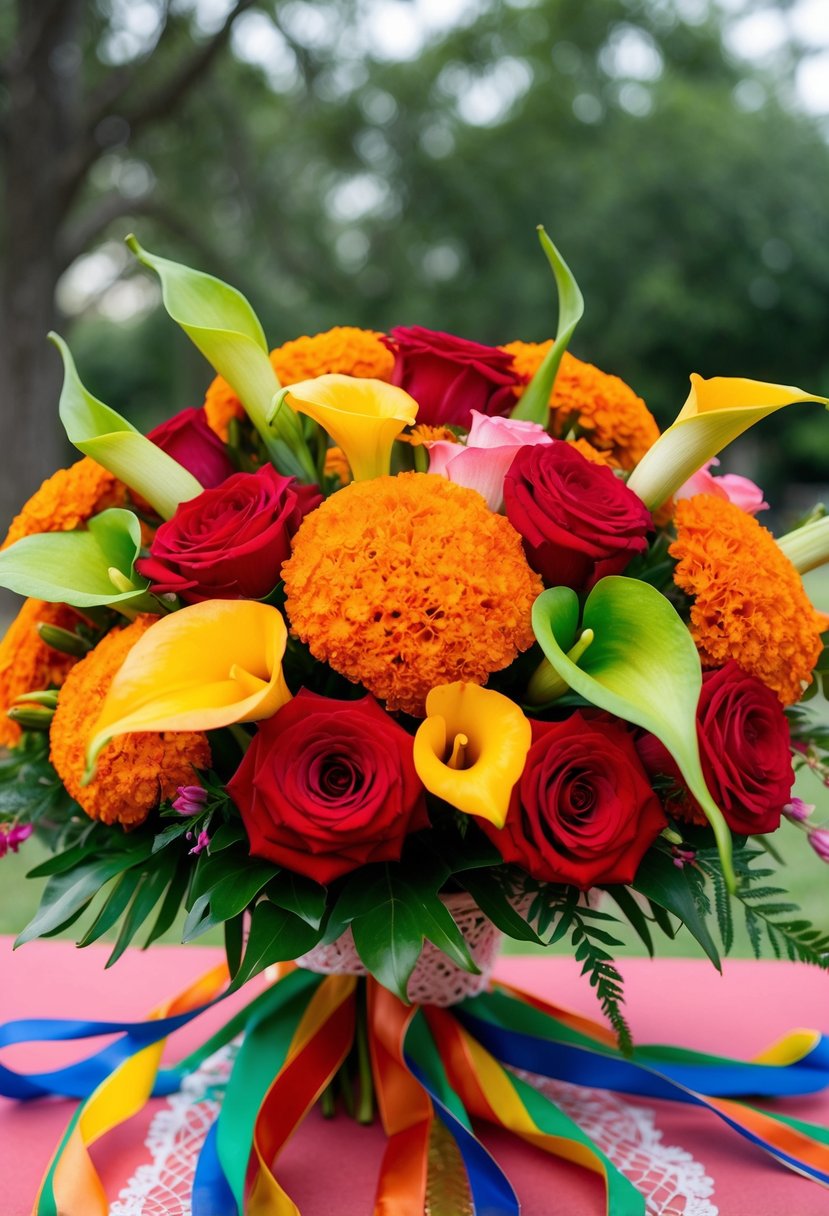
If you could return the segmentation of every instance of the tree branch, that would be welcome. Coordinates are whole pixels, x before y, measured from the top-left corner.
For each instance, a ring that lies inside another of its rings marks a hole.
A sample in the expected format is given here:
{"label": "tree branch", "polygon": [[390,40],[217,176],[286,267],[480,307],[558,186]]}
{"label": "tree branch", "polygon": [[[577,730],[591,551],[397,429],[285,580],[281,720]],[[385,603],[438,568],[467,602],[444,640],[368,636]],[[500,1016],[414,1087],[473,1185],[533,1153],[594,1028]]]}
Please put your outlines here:
{"label": "tree branch", "polygon": [[184,220],[173,210],[151,195],[133,200],[115,192],[101,197],[73,222],[67,225],[58,242],[59,274],[64,271],[91,246],[95,239],[119,218],[144,216],[151,219],[184,244],[198,254],[199,258],[215,272],[224,273],[225,278],[233,278],[232,268],[213,246],[203,240],[193,226]]}
{"label": "tree branch", "polygon": [[[257,0],[236,0],[220,29],[186,60],[141,104],[134,111],[124,110],[121,115],[133,133],[140,128],[169,115],[187,93],[210,69],[214,61],[227,44],[236,18],[253,5]],[[91,167],[103,151],[95,136],[95,128],[86,130],[85,138],[67,151],[59,170],[63,206],[66,212]]]}
{"label": "tree branch", "polygon": [[75,219],[67,223],[59,238],[57,245],[58,273],[62,273],[80,256],[86,251],[95,239],[115,220],[127,216],[147,214],[152,204],[149,198],[129,198],[117,192],[100,197]]}
{"label": "tree branch", "polygon": [[87,100],[84,124],[87,131],[92,134],[102,119],[112,112],[114,106],[129,90],[152,56],[157,54],[169,39],[173,28],[170,18],[172,0],[165,0],[162,20],[158,34],[152,47],[145,52],[137,59],[111,70],[96,89],[91,92]]}
{"label": "tree branch", "polygon": [[254,4],[257,0],[237,0],[220,29],[200,47],[138,107],[133,112],[125,111],[123,116],[133,131],[169,114],[198,80],[209,70],[213,62],[229,40],[233,25],[237,18]]}

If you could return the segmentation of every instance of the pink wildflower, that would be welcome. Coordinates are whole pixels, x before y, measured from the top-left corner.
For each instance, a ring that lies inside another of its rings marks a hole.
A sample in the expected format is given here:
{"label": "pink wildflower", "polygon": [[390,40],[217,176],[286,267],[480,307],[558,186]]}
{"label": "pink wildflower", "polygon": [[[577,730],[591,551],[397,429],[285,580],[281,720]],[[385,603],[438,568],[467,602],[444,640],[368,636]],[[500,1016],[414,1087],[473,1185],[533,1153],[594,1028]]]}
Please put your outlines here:
{"label": "pink wildflower", "polygon": [[208,792],[201,785],[179,786],[176,791],[177,796],[172,803],[173,808],[180,814],[189,816],[199,813],[204,807],[208,799]]}
{"label": "pink wildflower", "polygon": [[808,835],[809,842],[820,859],[825,862],[829,863],[829,829],[825,828],[818,828],[811,831]]}

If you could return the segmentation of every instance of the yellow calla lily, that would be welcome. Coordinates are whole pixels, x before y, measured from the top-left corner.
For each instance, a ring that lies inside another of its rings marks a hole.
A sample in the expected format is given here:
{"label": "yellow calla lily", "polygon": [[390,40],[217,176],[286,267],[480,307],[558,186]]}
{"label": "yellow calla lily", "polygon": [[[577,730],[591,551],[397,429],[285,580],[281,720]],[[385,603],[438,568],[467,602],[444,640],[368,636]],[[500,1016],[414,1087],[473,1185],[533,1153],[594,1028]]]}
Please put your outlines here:
{"label": "yellow calla lily", "polygon": [[138,640],[114,678],[87,748],[87,779],[91,779],[95,758],[109,739],[119,734],[147,731],[202,731],[269,717],[291,699],[281,668],[288,634],[283,617],[276,608],[256,601],[211,600],[191,605],[160,619]]}
{"label": "yellow calla lily", "polygon": [[415,423],[418,407],[414,399],[402,389],[376,379],[352,377],[338,374],[327,374],[291,385],[286,391],[287,402],[296,411],[307,415],[319,424],[345,454],[355,480],[365,480],[388,474],[393,442],[406,426]]}
{"label": "yellow calla lily", "polygon": [[758,420],[788,405],[805,401],[814,401],[829,406],[829,400],[795,387],[738,378],[716,377],[707,379],[692,373],[690,394],[674,423],[664,432],[632,472],[627,484],[652,511],[658,508],[694,473]]}
{"label": "yellow calla lily", "polygon": [[432,688],[426,699],[426,718],[415,734],[413,756],[417,772],[425,788],[462,812],[483,817],[500,829],[506,820],[512,789],[522,772],[532,739],[530,722],[515,703],[501,694],[470,683],[456,682]]}

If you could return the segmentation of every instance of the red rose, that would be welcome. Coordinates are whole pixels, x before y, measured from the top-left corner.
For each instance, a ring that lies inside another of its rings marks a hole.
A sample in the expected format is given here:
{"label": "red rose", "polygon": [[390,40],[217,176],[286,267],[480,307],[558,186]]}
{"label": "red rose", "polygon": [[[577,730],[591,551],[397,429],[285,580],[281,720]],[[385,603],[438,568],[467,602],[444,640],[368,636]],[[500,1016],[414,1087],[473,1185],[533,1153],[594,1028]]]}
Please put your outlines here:
{"label": "red rose", "polygon": [[278,583],[282,564],[290,554],[290,543],[304,516],[323,501],[317,487],[306,486],[279,474],[269,464],[254,474],[240,472],[178,507],[174,516],[158,528],[150,547],[150,556],[135,563],[141,575],[150,579],[153,593],[175,593],[188,603],[214,598],[265,598]]}
{"label": "red rose", "polygon": [[470,426],[472,408],[486,415],[508,415],[516,402],[515,388],[523,384],[523,380],[514,368],[512,356],[502,350],[445,333],[416,326],[394,328],[386,344],[396,356],[391,382],[407,391],[418,403],[417,423],[421,424]]}
{"label": "red rose", "polygon": [[251,853],[325,884],[367,863],[399,859],[406,834],[428,826],[423,791],[412,760],[412,738],[370,696],[354,702],[328,699],[303,689],[273,717],[261,724],[241,764],[227,787],[241,814],[250,842]]}
{"label": "red rose", "polygon": [[504,499],[507,518],[523,538],[528,561],[550,586],[567,586],[577,591],[586,591],[606,575],[619,574],[634,556],[647,548],[646,534],[652,526],[651,514],[639,498],[608,468],[590,462],[574,447],[562,441],[549,445],[524,447],[517,453],[507,473],[504,486]]}
{"label": "red rose", "polygon": [[597,884],[624,884],[633,881],[643,856],[667,823],[664,812],[639,759],[631,735],[623,725],[607,717],[587,719],[577,712],[563,722],[551,723],[532,721],[533,739],[522,776],[513,791],[506,823],[502,830],[480,821],[506,862],[515,863],[540,880],[574,885],[584,891]]}
{"label": "red rose", "polygon": [[[787,718],[776,694],[756,678],[744,672],[732,659],[724,667],[704,673],[702,690],[697,712],[697,730],[703,772],[710,792],[732,830],[743,835],[766,834],[779,828],[782,809],[789,801],[794,778]],[[650,774],[672,777],[677,787],[668,801],[669,809],[695,822],[707,823],[704,813],[683,782],[675,761],[657,739],[647,734],[638,743],[639,753]]]}
{"label": "red rose", "polygon": [[217,486],[235,472],[235,468],[221,439],[208,425],[202,408],[190,408],[181,411],[149,432],[148,438],[190,472],[205,489]]}

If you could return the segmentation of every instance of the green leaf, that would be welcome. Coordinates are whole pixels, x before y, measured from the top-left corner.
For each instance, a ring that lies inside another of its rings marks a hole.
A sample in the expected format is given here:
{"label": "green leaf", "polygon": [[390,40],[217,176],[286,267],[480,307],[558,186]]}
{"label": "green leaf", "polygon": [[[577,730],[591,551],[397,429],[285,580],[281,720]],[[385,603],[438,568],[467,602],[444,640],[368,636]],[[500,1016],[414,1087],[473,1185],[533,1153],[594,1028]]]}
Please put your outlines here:
{"label": "green leaf", "polygon": [[611,886],[603,888],[616,903],[643,943],[650,957],[654,957],[654,945],[647,918],[645,914],[630,891],[625,886]]}
{"label": "green leaf", "polygon": [[536,599],[532,612],[533,630],[549,663],[570,688],[591,703],[654,734],[670,752],[713,829],[729,890],[735,889],[730,830],[707,787],[701,767],[697,733],[696,712],[702,681],[700,660],[690,632],[670,602],[662,594],[644,582],[619,576],[602,578],[589,595],[583,609],[582,631],[593,630],[593,640],[575,664],[566,653],[572,643],[571,625],[577,597],[571,589],[560,587],[545,591]]}
{"label": "green leaf", "polygon": [[538,227],[540,241],[554,274],[558,295],[558,323],[555,341],[511,415],[515,419],[536,422],[546,428],[549,417],[549,404],[560,363],[576,327],[584,312],[584,302],[582,294],[571,271],[542,226]]}
{"label": "green leaf", "polygon": [[424,938],[418,911],[411,896],[411,889],[398,883],[388,874],[371,885],[376,901],[371,909],[352,921],[352,930],[356,949],[362,961],[378,982],[393,992],[404,1002],[408,1003],[408,983],[420,954]]}
{"label": "green leaf", "polygon": [[48,934],[88,905],[103,885],[118,874],[142,862],[150,852],[150,841],[145,841],[141,848],[126,850],[112,856],[85,862],[66,872],[54,875],[46,884],[38,911],[16,940],[15,947]]}
{"label": "green leaf", "polygon": [[[138,601],[146,596],[149,582],[134,572],[134,563],[141,549],[141,530],[139,521],[132,512],[118,508],[112,508],[90,519],[85,530],[35,534],[23,538],[0,553],[0,585],[21,595],[55,603],[66,603],[79,608],[101,605],[118,605]],[[124,580],[120,587],[113,581],[112,570]],[[131,585],[126,591],[123,583]]]}
{"label": "green leaf", "polygon": [[120,931],[114,947],[105,965],[107,969],[114,965],[122,955],[163,895],[171,881],[176,865],[176,858],[171,854],[166,854],[153,860],[150,866],[142,871],[133,899],[122,921]]}
{"label": "green leaf", "polygon": [[266,894],[270,901],[298,916],[315,929],[320,927],[326,910],[326,892],[325,888],[305,877],[289,871],[282,871],[268,883]]}
{"label": "green leaf", "polygon": [[722,970],[720,957],[704,917],[699,909],[692,885],[698,879],[691,867],[677,868],[667,854],[652,848],[640,864],[632,887],[652,902],[678,917],[689,930],[718,970]]}
{"label": "green leaf", "polygon": [[157,854],[182,837],[190,830],[191,826],[189,819],[186,819],[180,822],[174,822],[166,827],[154,837],[152,848],[153,853]]}
{"label": "green leaf", "polygon": [[142,871],[136,867],[122,874],[109,892],[101,908],[92,924],[77,944],[80,949],[95,942],[113,927],[127,908],[142,877]]}
{"label": "green leaf", "polygon": [[232,980],[237,975],[241,962],[244,946],[244,913],[225,922],[224,931],[225,950],[229,973]]}
{"label": "green leaf", "polygon": [[209,929],[230,919],[247,909],[259,893],[273,877],[275,871],[272,863],[247,857],[233,856],[214,857],[202,855],[195,875],[190,894],[192,905],[183,930],[183,941],[188,942]]}
{"label": "green leaf", "polygon": [[291,960],[305,953],[318,943],[320,933],[298,917],[266,900],[261,900],[253,910],[249,938],[242,962],[234,981],[234,986],[239,987],[267,967],[279,961]]}
{"label": "green leaf", "polygon": [[278,411],[277,430],[272,429],[268,419],[274,399],[282,388],[268,356],[268,348],[263,329],[249,302],[238,290],[214,277],[144,250],[131,234],[125,241],[141,263],[156,273],[161,281],[163,303],[169,315],[183,330],[216,371],[233,389],[265,443],[279,470],[305,481],[316,481],[316,470],[303,436],[301,422],[289,407]]}
{"label": "green leaf", "polygon": [[70,870],[75,867],[90,855],[90,851],[88,845],[77,845],[55,855],[27,872],[26,878],[33,879],[50,876]]}
{"label": "green leaf", "polygon": [[223,874],[207,893],[210,906],[211,919],[215,922],[228,920],[245,910],[274,875],[273,863],[250,858],[241,873],[237,871]]}
{"label": "green leaf", "polygon": [[65,342],[57,334],[51,333],[49,337],[61,354],[64,366],[64,382],[59,405],[61,420],[69,440],[78,450],[91,457],[149,502],[164,519],[170,518],[180,503],[192,499],[204,489],[192,474],[112,409],[89,393],[80,380],[71,354]]}
{"label": "green leaf", "polygon": [[351,926],[358,954],[366,966],[380,982],[406,1000],[408,982],[426,938],[462,968],[476,974],[477,969],[460,931],[435,891],[434,876],[415,875],[398,864],[386,864],[376,870],[373,879],[363,877],[344,892],[345,915],[351,910]]}
{"label": "green leaf", "polygon": [[480,870],[464,873],[461,881],[481,910],[501,931],[514,940],[527,941],[542,945],[544,941],[526,919],[522,917],[510,901],[497,877],[486,870]]}
{"label": "green leaf", "polygon": [[179,859],[178,866],[162,902],[158,915],[144,943],[144,949],[150,946],[171,928],[179,912],[188,888],[191,873],[186,856]]}
{"label": "green leaf", "polygon": [[235,844],[247,841],[246,833],[238,819],[222,824],[211,837],[210,850],[211,854],[215,854],[228,848]]}

